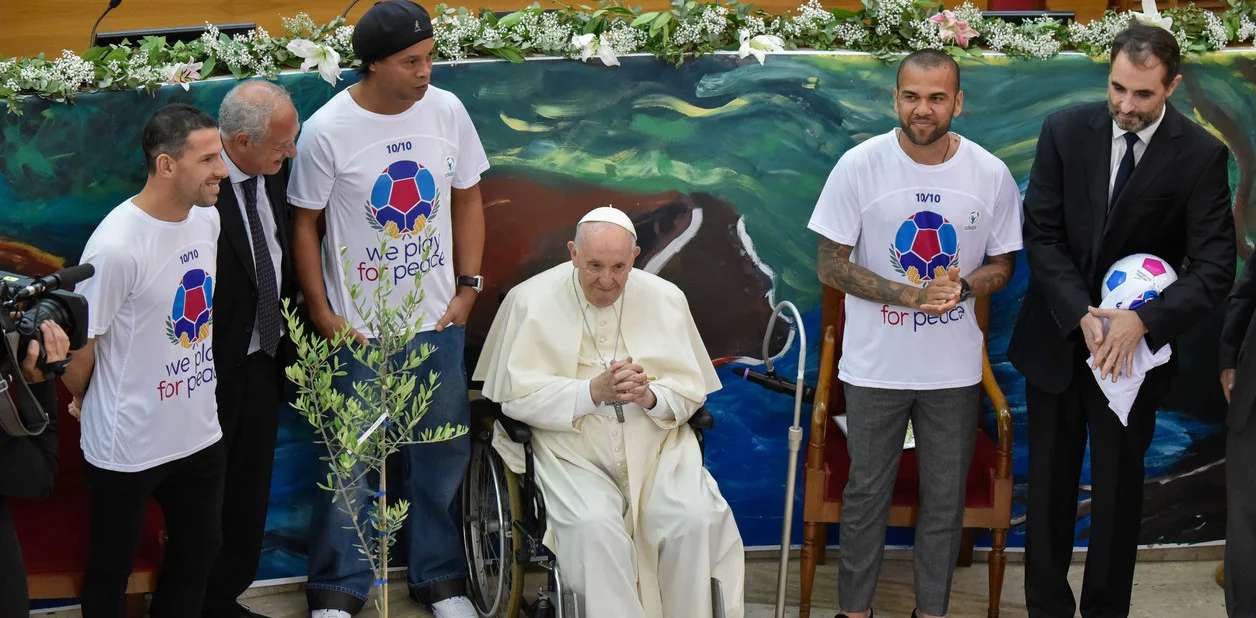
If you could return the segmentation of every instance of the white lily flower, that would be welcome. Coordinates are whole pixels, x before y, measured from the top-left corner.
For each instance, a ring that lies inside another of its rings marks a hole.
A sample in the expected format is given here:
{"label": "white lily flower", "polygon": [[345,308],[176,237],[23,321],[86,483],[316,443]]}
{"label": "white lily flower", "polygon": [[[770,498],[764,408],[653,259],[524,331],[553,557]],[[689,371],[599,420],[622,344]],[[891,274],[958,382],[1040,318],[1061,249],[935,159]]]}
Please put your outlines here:
{"label": "white lily flower", "polygon": [[301,71],[307,71],[316,65],[322,78],[330,84],[334,86],[340,77],[340,55],[329,46],[317,44],[306,39],[294,39],[288,43],[286,49],[295,55],[304,59],[300,67]]}
{"label": "white lily flower", "polygon": [[587,62],[595,53],[606,66],[616,66],[620,65],[614,50],[613,45],[607,33],[602,33],[599,37],[591,33],[573,35],[570,46],[574,50],[579,50],[582,62]]}
{"label": "white lily flower", "polygon": [[186,91],[190,91],[190,82],[201,79],[199,72],[203,65],[201,62],[179,63],[168,65],[162,68],[167,83],[180,85]]}
{"label": "white lily flower", "polygon": [[755,53],[756,58],[763,64],[764,54],[768,52],[775,53],[784,51],[784,41],[778,36],[765,34],[761,34],[751,38],[750,43],[751,53]]}
{"label": "white lily flower", "polygon": [[779,36],[763,34],[751,37],[746,29],[742,29],[739,33],[740,45],[738,56],[742,59],[749,55],[753,55],[762,65],[768,52],[779,52],[784,50],[784,42]]}
{"label": "white lily flower", "polygon": [[597,54],[605,66],[619,66],[620,64],[614,51],[614,47],[607,32],[603,32],[600,36]]}
{"label": "white lily flower", "polygon": [[582,62],[587,62],[588,58],[594,54],[597,46],[595,39],[595,35],[588,33],[587,34],[573,35],[571,43],[572,48],[580,51],[581,58]]}
{"label": "white lily flower", "polygon": [[1158,10],[1155,0],[1142,0],[1143,12],[1133,12],[1134,19],[1138,22],[1150,26],[1156,26],[1172,32],[1172,25],[1173,21],[1171,17],[1161,15]]}

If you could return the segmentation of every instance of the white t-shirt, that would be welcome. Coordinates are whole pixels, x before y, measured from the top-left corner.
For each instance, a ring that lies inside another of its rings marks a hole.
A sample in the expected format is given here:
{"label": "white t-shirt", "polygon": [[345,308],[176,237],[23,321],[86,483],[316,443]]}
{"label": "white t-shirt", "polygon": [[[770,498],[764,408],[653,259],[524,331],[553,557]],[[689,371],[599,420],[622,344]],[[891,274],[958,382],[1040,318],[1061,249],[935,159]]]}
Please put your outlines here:
{"label": "white t-shirt", "polygon": [[[330,307],[366,336],[373,337],[351,300],[349,284],[359,284],[368,307],[376,285],[385,277],[395,286],[388,300],[397,306],[414,288],[414,275],[422,273],[424,330],[433,328],[453,297],[455,289],[451,216],[451,188],[466,189],[476,185],[490,164],[464,105],[451,93],[430,85],[424,97],[408,110],[396,115],[380,115],[358,106],[347,89],[336,95],[304,123],[288,186],[288,200],[297,207],[325,211],[326,231],[322,247],[324,280]],[[381,241],[388,244],[381,254]],[[347,249],[342,259],[340,248]]]}
{"label": "white t-shirt", "polygon": [[212,339],[212,306],[220,219],[215,207],[194,207],[183,222],[167,222],[152,217],[128,199],[110,212],[91,235],[80,261],[94,265],[96,274],[76,288],[89,303],[88,337],[95,338],[95,366],[83,404],[81,418],[81,446],[86,460],[95,467],[122,472],[138,472],[189,455],[217,442],[222,436],[217,417]]}
{"label": "white t-shirt", "polygon": [[[953,158],[939,165],[921,165],[908,157],[893,131],[869,139],[845,153],[831,172],[807,227],[838,244],[854,246],[850,260],[892,281],[917,286],[956,265],[964,277],[982,265],[986,256],[1010,253],[1022,249],[1020,194],[1006,164],[976,144],[962,138]],[[845,296],[846,323],[838,377],[853,385],[876,388],[922,390],[968,386],[980,382],[983,338],[975,318],[972,298],[939,317],[908,308],[865,300],[849,294]]]}

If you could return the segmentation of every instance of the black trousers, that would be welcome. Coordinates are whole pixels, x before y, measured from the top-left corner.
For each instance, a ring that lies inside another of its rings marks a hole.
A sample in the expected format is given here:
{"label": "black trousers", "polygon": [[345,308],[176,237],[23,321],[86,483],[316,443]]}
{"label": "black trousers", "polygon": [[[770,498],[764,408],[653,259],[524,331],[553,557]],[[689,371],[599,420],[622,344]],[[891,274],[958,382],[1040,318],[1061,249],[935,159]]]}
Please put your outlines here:
{"label": "black trousers", "polygon": [[223,471],[223,453],[220,441],[191,455],[143,471],[128,473],[102,469],[84,463],[90,503],[90,543],[81,601],[84,618],[121,618],[125,616],[124,595],[145,519],[144,515],[149,497],[155,498],[163,510],[168,538],[158,584],[150,609],[152,618],[186,618],[200,615],[210,563],[220,547]]}
{"label": "black trousers", "polygon": [[1089,542],[1080,601],[1082,617],[1123,617],[1128,615],[1143,503],[1144,456],[1154,434],[1156,406],[1165,391],[1163,370],[1149,373],[1131,411],[1127,427],[1120,424],[1082,357],[1076,361],[1072,382],[1062,394],[1047,393],[1027,383],[1026,392],[1029,426],[1029,482],[1026,529],[1025,570],[1026,599],[1030,617],[1073,617],[1076,606],[1067,576],[1072,554],[1078,511],[1079,476],[1089,435],[1091,459],[1091,485]]}
{"label": "black trousers", "polygon": [[241,370],[219,381],[217,394],[226,460],[226,478],[222,508],[222,547],[213,566],[206,594],[204,617],[209,618],[237,618],[239,610],[236,599],[254,582],[262,549],[277,433],[278,411],[283,391],[283,379],[279,363],[274,357],[258,352],[248,356]]}
{"label": "black trousers", "polygon": [[[1225,559],[1225,589],[1227,613],[1232,618],[1256,618],[1256,421],[1249,421],[1243,432],[1229,431],[1227,437],[1226,479],[1227,489],[1227,525]],[[1255,379],[1251,375],[1242,377],[1246,379]]]}
{"label": "black trousers", "polygon": [[11,515],[3,497],[0,497],[0,616],[26,616],[29,612],[26,575],[19,542]]}

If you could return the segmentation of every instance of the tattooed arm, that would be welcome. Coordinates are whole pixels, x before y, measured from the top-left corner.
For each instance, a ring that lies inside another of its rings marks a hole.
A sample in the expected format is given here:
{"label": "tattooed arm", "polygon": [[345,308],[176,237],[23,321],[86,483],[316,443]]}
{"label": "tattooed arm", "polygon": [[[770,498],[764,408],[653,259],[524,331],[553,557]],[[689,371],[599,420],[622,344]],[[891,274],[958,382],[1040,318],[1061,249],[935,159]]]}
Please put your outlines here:
{"label": "tattooed arm", "polygon": [[987,256],[987,262],[969,275],[966,279],[974,296],[987,296],[992,294],[1005,286],[1013,274],[1015,265],[1015,253],[1007,253],[1001,255]]}
{"label": "tattooed arm", "polygon": [[866,300],[912,308],[936,315],[950,310],[958,301],[960,286],[958,282],[946,280],[935,281],[927,287],[920,288],[891,281],[851,261],[852,246],[839,244],[825,238],[821,238],[818,252],[817,273],[821,282],[844,292]]}

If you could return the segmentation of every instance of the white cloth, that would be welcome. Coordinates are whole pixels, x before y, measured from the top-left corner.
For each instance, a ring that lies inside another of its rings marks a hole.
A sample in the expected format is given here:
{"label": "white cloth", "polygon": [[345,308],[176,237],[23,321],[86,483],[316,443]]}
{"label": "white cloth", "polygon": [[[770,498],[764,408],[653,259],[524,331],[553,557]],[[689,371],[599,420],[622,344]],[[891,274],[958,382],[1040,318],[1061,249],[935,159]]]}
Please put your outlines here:
{"label": "white cloth", "polygon": [[[519,285],[508,294],[491,328],[474,378],[485,380],[485,396],[501,403],[505,414],[532,426],[535,469],[547,505],[547,545],[557,553],[565,584],[581,596],[585,615],[601,618],[685,618],[711,615],[711,577],[720,580],[728,618],[744,617],[744,549],[730,509],[705,467],[692,429],[685,422],[719,384],[680,289],[653,275],[634,269],[625,287],[623,337],[614,353],[620,303],[599,310],[588,303],[574,283],[572,264],[566,262]],[[658,401],[649,413],[635,403],[624,406],[625,423],[618,423],[613,408],[593,403],[588,385],[611,356],[619,360],[631,355],[655,380],[650,386]],[[498,429],[493,443],[513,471],[523,471],[523,453]],[[581,307],[585,307],[592,335],[586,334]]]}
{"label": "white cloth", "polygon": [[[468,112],[454,94],[430,85],[424,97],[404,112],[393,115],[376,114],[359,106],[351,96],[352,87],[337,94],[304,123],[288,186],[288,200],[296,207],[325,211],[327,228],[322,247],[324,281],[330,308],[367,337],[375,336],[351,302],[349,284],[362,285],[363,299],[370,304],[375,286],[384,278],[395,285],[388,301],[395,305],[414,290],[414,275],[423,273],[421,309],[425,330],[433,328],[453,297],[455,288],[451,202],[451,189],[473,188],[490,165]],[[381,253],[381,241],[388,243]]]}
{"label": "white cloth", "polygon": [[[1101,370],[1093,366],[1094,356],[1089,356],[1087,362],[1091,367],[1095,379],[1108,401],[1110,409],[1114,412],[1123,426],[1127,426],[1129,415],[1147,372],[1168,362],[1172,353],[1171,345],[1165,344],[1153,353],[1143,337],[1138,343],[1134,353],[1132,372],[1127,376],[1122,377],[1113,382],[1110,378],[1106,380],[1101,378]],[[1135,280],[1131,280],[1108,293],[1101,304],[1101,308],[1115,308],[1119,302],[1126,306],[1129,301],[1142,293],[1149,284]],[[1105,332],[1108,326],[1108,319],[1102,319]]]}
{"label": "white cloth", "polygon": [[[836,243],[854,247],[850,260],[892,281],[918,287],[956,265],[964,277],[981,266],[985,257],[1010,253],[1022,249],[1020,194],[1006,164],[976,144],[963,138],[952,159],[937,165],[922,165],[909,158],[893,131],[870,138],[844,154],[831,172],[807,227]],[[940,316],[845,295],[846,322],[839,365],[839,379],[854,385],[873,388],[926,390],[969,386],[981,380],[983,337],[975,318],[973,298]]]}
{"label": "white cloth", "polygon": [[[1110,203],[1120,161],[1124,158],[1127,145],[1123,135],[1129,132],[1122,129],[1113,120],[1112,125],[1113,138],[1112,139],[1108,194]],[[1162,105],[1160,116],[1146,127],[1136,133],[1140,139],[1134,145],[1135,167],[1138,164],[1150,141],[1164,117],[1164,109]]]}
{"label": "white cloth", "polygon": [[[277,234],[277,225],[265,186],[265,176],[250,176],[241,171],[228,154],[224,147],[220,154],[229,172],[229,178],[236,200],[252,257],[253,240],[242,183],[251,178],[256,178],[255,189],[257,214],[262,228],[273,269],[276,286],[276,290],[282,289],[282,270],[281,265],[282,251]],[[246,354],[252,354],[261,350],[259,331],[255,326],[252,330]],[[280,334],[286,333],[286,327],[281,325]]]}
{"label": "white cloth", "polygon": [[221,439],[215,399],[215,371],[212,352],[212,299],[220,215],[213,207],[194,207],[183,222],[165,222],[149,216],[129,199],[108,213],[90,237],[80,260],[95,266],[95,275],[78,286],[77,291],[87,299],[90,308],[87,336],[95,339],[95,367],[83,402],[81,418],[81,445],[85,459],[95,467],[122,472],[138,472],[190,455]]}

